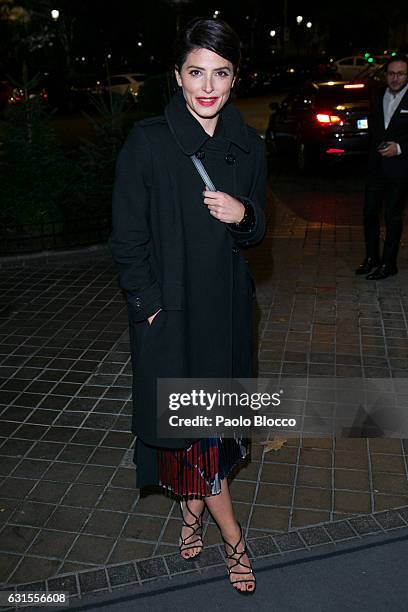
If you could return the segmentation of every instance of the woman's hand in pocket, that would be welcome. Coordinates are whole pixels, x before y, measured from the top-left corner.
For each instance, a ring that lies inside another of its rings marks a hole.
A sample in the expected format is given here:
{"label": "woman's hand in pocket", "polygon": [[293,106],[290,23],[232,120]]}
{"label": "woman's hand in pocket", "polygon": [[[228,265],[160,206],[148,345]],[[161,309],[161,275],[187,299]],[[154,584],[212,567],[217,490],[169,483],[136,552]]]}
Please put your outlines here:
{"label": "woman's hand in pocket", "polygon": [[147,321],[148,320],[149,325],[151,325],[154,319],[157,315],[162,309],[159,309],[157,312],[149,317],[148,317]]}

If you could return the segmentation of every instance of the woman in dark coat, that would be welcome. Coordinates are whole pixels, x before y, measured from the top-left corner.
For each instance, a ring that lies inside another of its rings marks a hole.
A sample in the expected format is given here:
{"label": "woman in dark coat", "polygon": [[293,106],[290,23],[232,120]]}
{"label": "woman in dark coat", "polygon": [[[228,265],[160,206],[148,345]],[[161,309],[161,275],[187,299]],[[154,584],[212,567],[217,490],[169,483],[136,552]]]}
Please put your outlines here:
{"label": "woman in dark coat", "polygon": [[[196,558],[202,549],[202,513],[206,506],[217,523],[226,546],[228,570],[233,587],[241,593],[255,592],[255,581],[246,551],[241,529],[235,518],[227,482],[228,474],[248,455],[248,440],[216,438],[195,440],[159,438],[156,429],[156,383],[158,378],[247,378],[251,376],[251,306],[254,286],[241,248],[260,242],[265,230],[264,209],[266,186],[266,163],[263,143],[254,130],[245,125],[239,112],[229,101],[240,58],[240,42],[231,28],[220,20],[197,19],[191,22],[179,38],[175,69],[179,89],[166,108],[164,116],[137,122],[119,155],[113,201],[113,229],[111,243],[114,259],[119,264],[120,283],[127,296],[133,372],[133,431],[137,437],[135,455],[138,488],[154,485],[184,501],[181,505],[183,520],[180,542],[181,555],[185,559]],[[190,158],[194,155],[200,159],[217,190],[209,191]]]}

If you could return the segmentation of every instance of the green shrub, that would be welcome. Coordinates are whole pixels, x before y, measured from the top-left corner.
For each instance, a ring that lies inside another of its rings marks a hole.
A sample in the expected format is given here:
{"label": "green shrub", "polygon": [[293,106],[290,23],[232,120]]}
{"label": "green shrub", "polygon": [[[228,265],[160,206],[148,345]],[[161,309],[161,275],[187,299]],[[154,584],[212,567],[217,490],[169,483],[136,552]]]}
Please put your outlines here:
{"label": "green shrub", "polygon": [[142,112],[152,116],[163,114],[164,109],[174,92],[174,78],[168,73],[164,73],[147,78],[143,84],[139,88],[137,104],[139,110]]}
{"label": "green shrub", "polygon": [[74,206],[78,213],[85,211],[92,213],[110,214],[112,190],[114,178],[116,160],[125,136],[123,126],[124,118],[126,114],[127,97],[113,93],[107,98],[100,96],[92,98],[92,103],[96,112],[94,116],[84,113],[93,128],[94,136],[91,140],[82,138],[82,143],[79,148],[78,163],[79,179],[76,188],[76,200]]}
{"label": "green shrub", "polygon": [[64,153],[50,124],[51,115],[47,110],[40,96],[30,97],[30,93],[35,85],[34,81],[22,87],[23,98],[5,113],[6,121],[4,139],[4,154],[0,161],[0,177],[2,188],[2,196],[0,204],[0,219],[3,226],[36,224],[40,225],[49,221],[62,222],[64,206],[68,204],[72,196],[76,173],[74,164]]}

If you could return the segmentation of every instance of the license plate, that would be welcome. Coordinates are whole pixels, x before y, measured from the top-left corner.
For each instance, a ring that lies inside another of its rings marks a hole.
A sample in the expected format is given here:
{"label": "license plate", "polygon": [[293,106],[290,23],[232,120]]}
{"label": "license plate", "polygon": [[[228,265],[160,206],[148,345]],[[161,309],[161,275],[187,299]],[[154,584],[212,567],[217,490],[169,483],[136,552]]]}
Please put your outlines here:
{"label": "license plate", "polygon": [[368,129],[368,122],[367,118],[363,118],[365,119],[361,119],[357,120],[357,128],[360,129]]}

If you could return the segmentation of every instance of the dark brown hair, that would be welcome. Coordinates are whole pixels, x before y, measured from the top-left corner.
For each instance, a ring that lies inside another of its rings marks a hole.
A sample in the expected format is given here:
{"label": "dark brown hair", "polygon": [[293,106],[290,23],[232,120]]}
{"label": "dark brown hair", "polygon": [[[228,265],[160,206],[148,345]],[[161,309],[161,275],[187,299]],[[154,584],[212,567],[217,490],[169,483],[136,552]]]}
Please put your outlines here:
{"label": "dark brown hair", "polygon": [[240,41],[235,31],[225,22],[219,19],[195,18],[187,24],[177,37],[175,49],[174,64],[177,70],[180,71],[189,53],[196,49],[203,48],[214,52],[232,63],[235,75],[238,69],[241,57]]}

